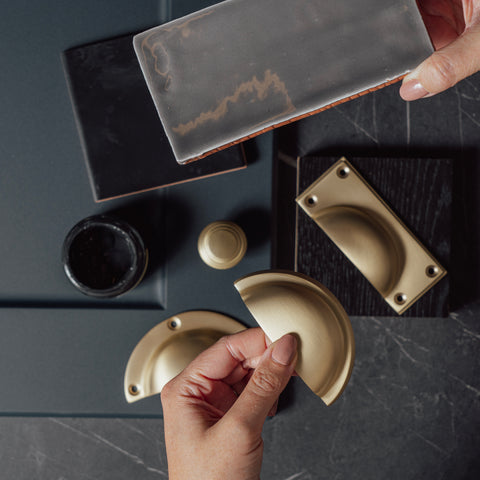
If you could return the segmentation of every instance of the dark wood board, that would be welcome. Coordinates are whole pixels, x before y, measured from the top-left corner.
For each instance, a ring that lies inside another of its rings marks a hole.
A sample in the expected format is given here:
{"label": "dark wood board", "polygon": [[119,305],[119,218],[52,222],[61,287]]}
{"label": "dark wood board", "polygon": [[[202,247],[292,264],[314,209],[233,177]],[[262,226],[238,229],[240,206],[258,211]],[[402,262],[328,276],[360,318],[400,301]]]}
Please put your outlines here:
{"label": "dark wood board", "polygon": [[[450,265],[452,186],[452,163],[449,159],[377,158],[349,158],[348,159],[366,180],[386,202],[421,242],[448,271]],[[386,303],[377,291],[316,224],[298,207],[297,212],[296,244],[297,256],[296,267],[298,271],[313,277],[325,285],[338,297],[349,315],[376,316],[394,316],[394,312]],[[449,276],[446,276],[402,315],[413,317],[443,317],[448,315]],[[302,192],[333,164],[339,157],[304,157],[299,159],[298,177],[298,194]]]}

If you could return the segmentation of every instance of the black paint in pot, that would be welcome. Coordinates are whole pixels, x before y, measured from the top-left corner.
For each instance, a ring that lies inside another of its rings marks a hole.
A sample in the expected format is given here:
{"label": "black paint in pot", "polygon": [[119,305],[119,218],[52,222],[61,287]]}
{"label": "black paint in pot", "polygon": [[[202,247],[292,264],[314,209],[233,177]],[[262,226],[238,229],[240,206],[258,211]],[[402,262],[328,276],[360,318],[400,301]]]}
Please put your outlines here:
{"label": "black paint in pot", "polygon": [[66,275],[76,288],[86,295],[103,298],[116,297],[134,288],[142,279],[146,269],[148,260],[148,253],[138,232],[126,222],[116,218],[103,215],[99,215],[86,218],[74,226],[65,239],[62,254],[62,259]]}

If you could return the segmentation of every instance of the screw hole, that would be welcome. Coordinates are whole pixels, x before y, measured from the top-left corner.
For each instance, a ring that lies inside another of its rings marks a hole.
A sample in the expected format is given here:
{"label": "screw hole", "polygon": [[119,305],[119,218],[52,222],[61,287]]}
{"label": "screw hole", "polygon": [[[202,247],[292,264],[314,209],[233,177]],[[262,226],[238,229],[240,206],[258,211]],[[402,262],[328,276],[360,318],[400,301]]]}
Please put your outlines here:
{"label": "screw hole", "polygon": [[140,390],[138,386],[136,385],[130,385],[129,388],[129,393],[134,396],[138,395],[140,392]]}
{"label": "screw hole", "polygon": [[432,277],[432,278],[438,275],[439,271],[438,267],[434,265],[431,265],[426,268],[426,274],[428,277]]}
{"label": "screw hole", "polygon": [[168,326],[171,330],[178,330],[181,326],[181,321],[178,319],[173,319],[169,321]]}
{"label": "screw hole", "polygon": [[318,200],[316,196],[311,196],[307,198],[306,202],[308,207],[313,207],[317,204],[317,200]]}
{"label": "screw hole", "polygon": [[407,301],[407,297],[405,294],[401,293],[397,293],[395,296],[395,303],[397,303],[399,305],[403,305]]}
{"label": "screw hole", "polygon": [[342,167],[341,166],[338,170],[337,168],[337,176],[342,179],[344,179],[348,177],[350,172],[350,168],[346,166]]}

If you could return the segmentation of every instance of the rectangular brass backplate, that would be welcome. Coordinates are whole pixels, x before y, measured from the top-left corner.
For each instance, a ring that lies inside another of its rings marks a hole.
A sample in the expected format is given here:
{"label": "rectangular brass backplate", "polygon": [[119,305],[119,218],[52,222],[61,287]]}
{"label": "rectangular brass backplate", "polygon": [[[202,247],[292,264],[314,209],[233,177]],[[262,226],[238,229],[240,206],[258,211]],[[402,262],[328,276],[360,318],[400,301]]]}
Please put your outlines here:
{"label": "rectangular brass backplate", "polygon": [[299,206],[315,221],[337,246],[379,292],[388,304],[399,314],[403,313],[444,276],[448,273],[408,229],[391,209],[345,158],[342,158],[321,176],[296,199]]}

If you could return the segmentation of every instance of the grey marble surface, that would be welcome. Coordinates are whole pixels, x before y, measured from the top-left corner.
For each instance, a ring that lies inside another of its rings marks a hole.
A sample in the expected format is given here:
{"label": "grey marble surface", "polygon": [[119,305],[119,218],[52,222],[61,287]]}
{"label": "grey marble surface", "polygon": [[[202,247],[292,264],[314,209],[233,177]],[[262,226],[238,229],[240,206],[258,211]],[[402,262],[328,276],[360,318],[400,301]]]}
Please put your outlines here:
{"label": "grey marble surface", "polygon": [[[451,315],[445,319],[388,318],[356,317],[352,319],[357,348],[356,361],[351,381],[342,397],[328,408],[307,389],[300,379],[294,379],[282,397],[279,414],[265,425],[264,480],[356,479],[447,480],[477,479],[480,473],[480,386],[479,197],[480,76],[476,75],[448,92],[428,100],[407,104],[398,98],[396,85],[374,93],[291,126],[278,132],[278,143],[284,160],[309,153],[365,153],[437,156],[451,155],[458,166],[455,176],[453,259],[449,269],[452,280]],[[0,478],[8,480],[107,480],[168,478],[161,419],[0,417]],[[89,26],[101,32],[101,20]]]}
{"label": "grey marble surface", "polygon": [[[357,357],[352,379],[343,396],[332,407],[327,407],[298,379],[294,379],[285,392],[277,416],[267,422],[264,430],[265,452],[262,478],[290,480],[325,479],[475,479],[480,471],[479,446],[480,383],[478,377],[480,330],[478,326],[479,303],[453,314],[449,319],[399,319],[353,318],[353,324],[357,345]],[[0,463],[4,479],[76,480],[93,479],[147,479],[168,478],[161,419],[27,418],[0,418]]]}

